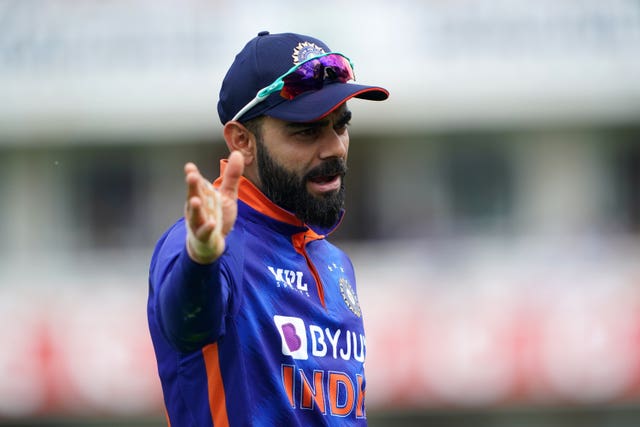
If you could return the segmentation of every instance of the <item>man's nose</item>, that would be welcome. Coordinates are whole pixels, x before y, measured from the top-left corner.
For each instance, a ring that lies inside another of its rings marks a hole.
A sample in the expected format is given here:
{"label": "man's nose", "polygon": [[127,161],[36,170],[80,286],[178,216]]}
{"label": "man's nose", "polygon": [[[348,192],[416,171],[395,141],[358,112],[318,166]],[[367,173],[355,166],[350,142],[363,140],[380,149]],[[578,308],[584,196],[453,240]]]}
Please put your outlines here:
{"label": "man's nose", "polygon": [[323,159],[332,158],[345,158],[347,153],[348,141],[348,135],[345,133],[339,133],[333,129],[328,129],[321,143],[322,145],[320,153],[320,157]]}

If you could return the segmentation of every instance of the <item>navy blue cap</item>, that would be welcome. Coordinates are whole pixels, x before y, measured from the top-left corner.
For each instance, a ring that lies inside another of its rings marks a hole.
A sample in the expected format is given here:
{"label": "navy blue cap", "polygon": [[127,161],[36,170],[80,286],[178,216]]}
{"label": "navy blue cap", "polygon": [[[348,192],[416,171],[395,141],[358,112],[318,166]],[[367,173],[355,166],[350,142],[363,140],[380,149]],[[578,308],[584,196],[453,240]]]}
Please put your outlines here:
{"label": "navy blue cap", "polygon": [[[218,113],[222,124],[228,122],[247,104],[255,97],[258,91],[272,83],[296,64],[316,55],[332,51],[324,42],[312,37],[293,33],[272,34],[264,30],[247,43],[243,49],[237,54],[222,83],[218,105]],[[285,99],[278,93],[274,93],[247,112],[239,119],[243,122],[262,115],[266,115],[291,122],[309,122],[318,120],[332,112],[344,102],[353,97],[379,101],[387,99],[389,93],[385,88],[349,83],[332,82],[324,85],[322,89],[301,94],[292,100]]]}

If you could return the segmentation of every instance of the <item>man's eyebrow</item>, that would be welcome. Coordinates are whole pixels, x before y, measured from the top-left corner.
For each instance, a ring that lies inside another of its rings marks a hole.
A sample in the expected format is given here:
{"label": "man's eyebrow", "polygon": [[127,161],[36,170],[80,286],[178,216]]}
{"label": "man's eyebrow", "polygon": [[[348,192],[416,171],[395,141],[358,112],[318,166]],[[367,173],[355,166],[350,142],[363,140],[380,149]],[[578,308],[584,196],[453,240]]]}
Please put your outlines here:
{"label": "man's eyebrow", "polygon": [[296,129],[305,128],[310,128],[321,127],[325,126],[329,124],[329,120],[319,120],[321,121],[309,122],[289,122],[286,124],[286,128],[294,130]]}
{"label": "man's eyebrow", "polygon": [[352,113],[350,110],[346,110],[336,122],[335,126],[338,127],[344,126],[350,122],[352,118]]}

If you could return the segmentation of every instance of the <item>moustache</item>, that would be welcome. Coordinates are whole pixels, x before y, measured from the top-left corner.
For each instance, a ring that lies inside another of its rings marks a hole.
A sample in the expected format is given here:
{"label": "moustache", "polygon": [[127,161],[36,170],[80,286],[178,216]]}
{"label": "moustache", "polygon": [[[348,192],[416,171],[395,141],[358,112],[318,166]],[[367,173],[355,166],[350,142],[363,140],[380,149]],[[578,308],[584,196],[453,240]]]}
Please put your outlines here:
{"label": "moustache", "polygon": [[339,158],[335,158],[326,161],[312,169],[305,176],[305,181],[310,179],[314,179],[320,177],[333,176],[337,175],[344,176],[347,171],[346,160]]}

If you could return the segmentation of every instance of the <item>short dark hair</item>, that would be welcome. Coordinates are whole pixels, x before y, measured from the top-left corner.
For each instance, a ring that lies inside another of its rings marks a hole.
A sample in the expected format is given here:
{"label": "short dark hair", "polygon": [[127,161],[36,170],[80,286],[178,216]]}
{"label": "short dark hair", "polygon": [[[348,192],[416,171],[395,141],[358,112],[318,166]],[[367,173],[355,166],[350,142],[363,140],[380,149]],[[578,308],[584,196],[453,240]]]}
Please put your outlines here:
{"label": "short dark hair", "polygon": [[262,125],[264,121],[264,115],[250,119],[242,124],[256,137],[256,139],[260,140],[262,136]]}

